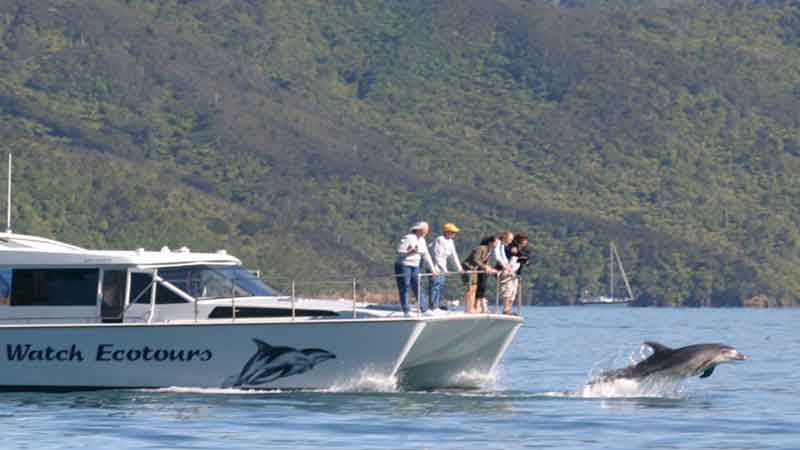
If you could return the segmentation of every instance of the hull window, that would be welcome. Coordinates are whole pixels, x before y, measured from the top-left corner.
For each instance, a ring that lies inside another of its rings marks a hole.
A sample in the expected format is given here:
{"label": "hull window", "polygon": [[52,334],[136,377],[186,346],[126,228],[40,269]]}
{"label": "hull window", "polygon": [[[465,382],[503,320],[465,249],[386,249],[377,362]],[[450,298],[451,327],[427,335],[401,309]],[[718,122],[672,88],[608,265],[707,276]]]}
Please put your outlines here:
{"label": "hull window", "polygon": [[98,269],[14,269],[12,277],[11,306],[92,306],[97,304]]}
{"label": "hull window", "polygon": [[[236,307],[236,318],[254,318],[277,317],[292,317],[292,310],[288,308],[273,308],[251,307]],[[295,309],[295,316],[300,317],[326,317],[339,316],[336,312],[325,310],[303,309]],[[216,307],[208,317],[212,319],[217,318],[232,318],[231,306],[225,306],[223,307]]]}

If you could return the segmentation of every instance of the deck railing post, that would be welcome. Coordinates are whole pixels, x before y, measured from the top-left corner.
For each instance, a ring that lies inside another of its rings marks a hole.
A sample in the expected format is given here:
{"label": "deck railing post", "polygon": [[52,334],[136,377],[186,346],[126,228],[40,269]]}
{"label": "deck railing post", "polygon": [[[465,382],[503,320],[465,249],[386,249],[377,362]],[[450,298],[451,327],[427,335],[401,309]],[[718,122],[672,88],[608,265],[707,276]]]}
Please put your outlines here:
{"label": "deck railing post", "polygon": [[357,281],[356,277],[353,277],[352,283],[353,291],[353,298],[352,309],[353,319],[357,318],[356,317],[356,313],[357,291]]}
{"label": "deck railing post", "polygon": [[232,278],[231,281],[231,305],[232,317],[232,321],[235,321],[236,315],[235,305],[234,286],[235,282]]}
{"label": "deck railing post", "polygon": [[155,310],[157,287],[157,283],[156,279],[158,275],[158,269],[154,269],[152,274],[153,278],[150,287],[151,290],[150,295],[150,314],[147,322],[149,325],[153,321],[155,314]]}
{"label": "deck railing post", "polygon": [[422,276],[421,272],[418,272],[417,277],[417,310],[418,316],[421,316],[422,312],[421,308],[422,304],[421,297],[421,280]]}
{"label": "deck railing post", "polygon": [[[497,272],[496,279],[496,296],[495,309],[495,313],[498,313],[500,305],[500,281],[502,272]],[[489,313],[488,308],[487,309],[487,313]]]}
{"label": "deck railing post", "polygon": [[295,281],[294,278],[291,282],[291,303],[292,317],[292,321],[294,321],[296,316],[295,309]]}

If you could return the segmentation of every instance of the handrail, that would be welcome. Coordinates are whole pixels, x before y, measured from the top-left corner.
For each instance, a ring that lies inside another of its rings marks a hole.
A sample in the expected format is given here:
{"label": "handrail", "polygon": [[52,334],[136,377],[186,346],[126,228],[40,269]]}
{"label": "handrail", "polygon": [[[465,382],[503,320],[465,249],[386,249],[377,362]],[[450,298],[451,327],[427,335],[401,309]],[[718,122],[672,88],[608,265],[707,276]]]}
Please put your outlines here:
{"label": "handrail", "polygon": [[[302,284],[293,279],[290,284],[291,294],[284,299],[291,301],[291,320],[295,321],[297,317],[297,302],[305,297],[298,297],[298,284],[319,292],[324,292],[325,284],[329,287],[340,286],[332,292],[343,293],[341,288],[350,285],[352,292],[352,298],[348,299],[351,303],[352,318],[358,318],[359,292],[366,296],[370,295],[367,289],[358,290],[369,282],[385,282],[404,275],[392,273],[381,277],[374,276],[361,278],[353,276],[346,280],[339,279],[302,281]],[[485,314],[497,314],[501,313],[500,276],[507,272],[478,270],[467,270],[463,271],[451,271],[435,273],[429,272],[420,272],[416,275],[417,281],[415,316],[421,317],[424,305],[419,301],[424,291],[423,282],[425,278],[431,278],[435,276],[456,277],[464,275],[479,274],[492,275],[496,281],[495,304],[494,308],[486,308]],[[198,304],[201,300],[188,294],[181,289],[155,273],[152,281],[138,294],[137,299],[149,293],[151,298],[149,314],[145,314],[144,320],[149,323],[153,322],[155,318],[155,285],[161,285],[183,299],[194,303],[194,322],[200,320],[200,315],[198,311]],[[238,298],[236,290],[238,280],[253,279],[249,277],[232,277],[230,289],[231,320],[235,321],[237,317],[237,308],[239,301],[247,298]],[[514,274],[519,283],[512,307],[516,307],[517,314],[521,315],[521,297],[522,285],[518,276]],[[386,294],[393,289],[389,284],[379,283],[374,293]],[[130,308],[135,304],[135,300],[129,303],[125,309],[124,313],[128,317]]]}

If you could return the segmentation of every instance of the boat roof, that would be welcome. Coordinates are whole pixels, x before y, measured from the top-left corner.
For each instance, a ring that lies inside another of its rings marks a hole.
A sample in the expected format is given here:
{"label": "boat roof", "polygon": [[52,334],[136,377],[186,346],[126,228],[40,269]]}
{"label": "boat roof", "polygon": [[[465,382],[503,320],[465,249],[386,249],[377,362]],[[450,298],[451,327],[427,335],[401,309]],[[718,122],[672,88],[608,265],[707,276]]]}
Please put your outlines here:
{"label": "boat roof", "polygon": [[0,267],[27,268],[72,267],[119,267],[146,268],[208,264],[221,265],[240,265],[242,261],[223,250],[212,253],[195,253],[184,247],[174,251],[164,247],[158,251],[147,251],[143,249],[129,250],[91,250],[65,243],[41,237],[6,232],[0,234]]}

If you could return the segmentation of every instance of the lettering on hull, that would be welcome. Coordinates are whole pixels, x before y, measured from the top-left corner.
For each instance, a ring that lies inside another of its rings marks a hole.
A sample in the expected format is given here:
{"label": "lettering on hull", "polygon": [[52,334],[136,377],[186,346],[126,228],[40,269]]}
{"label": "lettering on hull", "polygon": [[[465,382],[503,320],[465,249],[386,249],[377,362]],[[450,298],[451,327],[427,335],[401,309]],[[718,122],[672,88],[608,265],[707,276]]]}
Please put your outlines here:
{"label": "lettering on hull", "polygon": [[210,361],[213,357],[212,350],[206,349],[157,348],[148,346],[129,348],[131,347],[120,347],[113,344],[99,344],[93,352],[84,351],[74,344],[67,347],[35,346],[28,344],[6,344],[5,356],[7,361],[12,362],[51,362],[55,361],[62,362],[83,362],[89,354],[94,357],[93,361],[104,362],[187,362],[197,361],[202,362]]}

